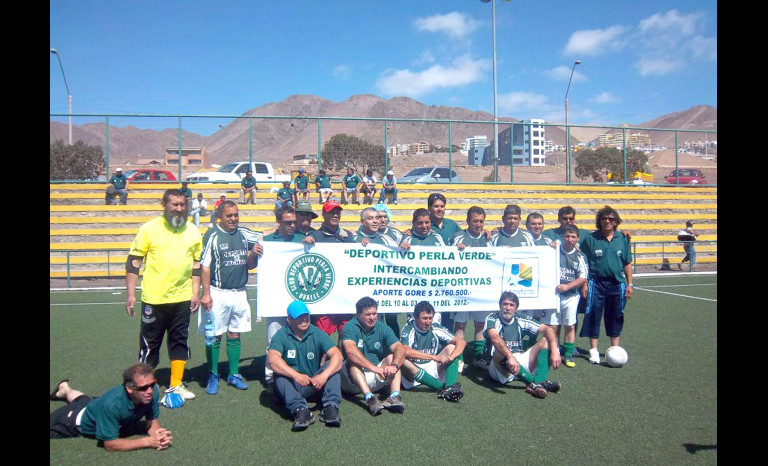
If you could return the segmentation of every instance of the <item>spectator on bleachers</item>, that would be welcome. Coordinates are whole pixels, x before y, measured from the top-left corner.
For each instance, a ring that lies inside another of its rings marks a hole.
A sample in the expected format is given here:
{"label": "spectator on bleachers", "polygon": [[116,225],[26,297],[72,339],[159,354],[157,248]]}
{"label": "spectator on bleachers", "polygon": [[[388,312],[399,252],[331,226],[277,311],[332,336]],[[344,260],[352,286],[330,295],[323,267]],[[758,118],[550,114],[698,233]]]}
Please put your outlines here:
{"label": "spectator on bleachers", "polygon": [[214,207],[211,211],[211,216],[209,226],[213,227],[216,222],[218,208],[223,202],[227,200],[226,198],[226,194],[224,193],[220,193],[220,195],[219,200],[215,201],[214,206]]}
{"label": "spectator on bleachers", "polygon": [[122,168],[118,167],[113,175],[110,177],[108,186],[106,190],[105,203],[106,205],[115,204],[114,199],[115,194],[120,194],[120,199],[119,203],[122,205],[127,205],[127,200],[128,190],[127,192],[128,178],[122,173]]}
{"label": "spectator on bleachers", "polygon": [[197,198],[192,200],[190,215],[193,215],[193,220],[195,225],[199,227],[199,219],[200,215],[208,215],[207,203],[203,197],[203,193],[198,193]]}

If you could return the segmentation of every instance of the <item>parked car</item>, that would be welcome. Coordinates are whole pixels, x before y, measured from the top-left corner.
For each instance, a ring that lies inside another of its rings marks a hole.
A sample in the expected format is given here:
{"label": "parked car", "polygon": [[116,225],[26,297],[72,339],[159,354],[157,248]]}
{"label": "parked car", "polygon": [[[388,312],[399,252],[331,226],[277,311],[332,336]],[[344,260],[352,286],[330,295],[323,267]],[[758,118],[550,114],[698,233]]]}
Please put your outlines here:
{"label": "parked car", "polygon": [[665,178],[666,181],[673,184],[706,184],[706,179],[704,174],[699,169],[681,168],[671,172]]}
{"label": "parked car", "polygon": [[177,179],[173,174],[173,173],[167,170],[153,169],[138,169],[134,170],[128,170],[123,172],[130,182],[159,181],[177,181]]}
{"label": "parked car", "polygon": [[397,182],[435,183],[460,182],[460,177],[455,171],[448,168],[449,167],[432,166],[416,168],[408,172],[403,176],[397,177]]}
{"label": "parked car", "polygon": [[284,174],[278,169],[274,169],[270,163],[264,162],[256,162],[240,161],[226,164],[214,171],[199,172],[186,176],[186,181],[209,182],[240,182],[248,170],[250,169],[257,182],[276,182],[291,181],[290,174]]}

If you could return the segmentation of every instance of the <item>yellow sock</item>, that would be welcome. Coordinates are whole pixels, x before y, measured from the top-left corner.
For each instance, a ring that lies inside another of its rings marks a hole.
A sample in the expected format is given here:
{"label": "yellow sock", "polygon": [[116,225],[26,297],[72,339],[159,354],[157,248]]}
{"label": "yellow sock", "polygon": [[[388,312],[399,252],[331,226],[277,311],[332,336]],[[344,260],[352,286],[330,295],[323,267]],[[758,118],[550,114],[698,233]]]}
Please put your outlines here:
{"label": "yellow sock", "polygon": [[172,360],[171,365],[170,386],[175,387],[179,385],[182,381],[184,371],[186,362],[185,360]]}

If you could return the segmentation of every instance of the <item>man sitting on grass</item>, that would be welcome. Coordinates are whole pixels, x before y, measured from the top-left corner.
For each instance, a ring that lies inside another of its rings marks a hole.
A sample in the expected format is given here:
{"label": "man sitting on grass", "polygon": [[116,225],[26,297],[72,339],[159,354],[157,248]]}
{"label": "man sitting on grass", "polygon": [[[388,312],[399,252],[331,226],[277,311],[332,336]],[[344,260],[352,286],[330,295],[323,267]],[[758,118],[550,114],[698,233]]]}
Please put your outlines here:
{"label": "man sitting on grass", "polygon": [[[341,340],[342,350],[346,359],[342,365],[342,391],[349,394],[363,393],[370,413],[375,416],[385,408],[393,412],[403,413],[405,406],[400,395],[401,367],[405,358],[405,349],[391,328],[377,318],[378,303],[370,297],[363,297],[356,304],[356,314],[343,328]],[[373,394],[389,386],[389,396],[383,403]]]}
{"label": "man sitting on grass", "polygon": [[[529,317],[516,315],[519,304],[518,296],[508,290],[501,294],[499,302],[500,311],[491,313],[486,319],[484,335],[487,339],[486,347],[490,349],[491,363],[489,367],[489,376],[504,385],[520,378],[526,385],[526,392],[538,398],[545,398],[548,392],[557,392],[560,388],[560,383],[547,380],[550,364],[554,370],[559,367],[561,360],[556,335],[550,327]],[[526,350],[523,346],[524,334],[543,334],[544,338]]]}
{"label": "man sitting on grass", "polygon": [[406,324],[401,333],[401,343],[405,346],[406,358],[403,364],[403,388],[408,389],[421,384],[437,391],[437,397],[452,402],[456,402],[465,395],[458,381],[458,358],[463,352],[466,346],[466,341],[433,321],[435,313],[434,307],[427,301],[422,301],[416,304],[413,313],[413,321]]}

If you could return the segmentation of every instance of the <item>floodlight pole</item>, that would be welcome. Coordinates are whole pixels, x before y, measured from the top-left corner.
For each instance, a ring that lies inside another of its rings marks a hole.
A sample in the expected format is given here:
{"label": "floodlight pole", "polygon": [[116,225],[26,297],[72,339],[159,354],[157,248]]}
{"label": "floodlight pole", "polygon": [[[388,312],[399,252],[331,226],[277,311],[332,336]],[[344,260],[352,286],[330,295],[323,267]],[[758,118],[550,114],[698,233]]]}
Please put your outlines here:
{"label": "floodlight pole", "polygon": [[69,145],[73,145],[72,120],[72,97],[68,87],[68,85],[61,61],[59,53],[56,49],[50,48],[50,52],[56,55],[59,62],[64,81],[68,96],[69,125]]}

